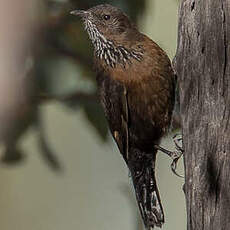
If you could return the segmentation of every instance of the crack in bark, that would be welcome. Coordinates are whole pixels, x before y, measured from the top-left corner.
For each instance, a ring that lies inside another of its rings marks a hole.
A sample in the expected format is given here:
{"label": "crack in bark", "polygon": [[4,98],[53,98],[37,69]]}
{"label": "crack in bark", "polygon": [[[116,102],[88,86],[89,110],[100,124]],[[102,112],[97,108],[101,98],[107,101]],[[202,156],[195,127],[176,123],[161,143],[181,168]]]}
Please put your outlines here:
{"label": "crack in bark", "polygon": [[224,35],[223,34],[224,38],[224,62],[223,77],[224,77],[226,73],[227,63],[227,38],[226,23],[226,19],[224,7],[224,3],[222,1],[221,7],[223,18],[222,23]]}
{"label": "crack in bark", "polygon": [[[220,187],[218,186],[216,186],[215,193],[216,198],[215,201],[214,216],[214,217],[216,216],[218,201],[219,201],[218,197],[219,199]],[[220,185],[222,184],[218,181],[221,179],[220,176],[223,163],[222,165],[221,163],[221,166],[218,171],[217,177],[216,178],[216,182],[214,182],[218,185]]]}
{"label": "crack in bark", "polygon": [[191,5],[191,12],[194,10],[195,6],[195,0],[193,0],[193,1]]}

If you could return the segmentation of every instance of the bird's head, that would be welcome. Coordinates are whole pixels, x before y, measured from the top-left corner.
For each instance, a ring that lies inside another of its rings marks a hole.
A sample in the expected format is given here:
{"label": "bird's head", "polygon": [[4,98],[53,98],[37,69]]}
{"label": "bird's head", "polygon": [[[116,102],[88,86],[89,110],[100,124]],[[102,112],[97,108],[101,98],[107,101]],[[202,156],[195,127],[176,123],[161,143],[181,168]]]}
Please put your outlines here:
{"label": "bird's head", "polygon": [[81,17],[85,25],[85,28],[89,35],[89,36],[93,43],[95,40],[99,38],[109,40],[113,40],[121,36],[126,32],[133,27],[133,26],[128,17],[119,9],[115,7],[108,4],[103,4],[91,8],[87,10],[75,10],[70,13]]}
{"label": "bird's head", "polygon": [[95,56],[99,59],[104,61],[107,65],[111,67],[115,67],[118,63],[125,67],[127,63],[131,64],[131,60],[134,59],[140,61],[142,56],[142,50],[137,50],[129,47],[127,44],[131,42],[131,40],[135,38],[137,31],[136,27],[130,21],[127,15],[125,14],[119,9],[113,6],[107,4],[103,4],[91,8],[87,10],[75,10],[70,13],[81,17],[84,23],[86,31],[87,31],[95,49]]}

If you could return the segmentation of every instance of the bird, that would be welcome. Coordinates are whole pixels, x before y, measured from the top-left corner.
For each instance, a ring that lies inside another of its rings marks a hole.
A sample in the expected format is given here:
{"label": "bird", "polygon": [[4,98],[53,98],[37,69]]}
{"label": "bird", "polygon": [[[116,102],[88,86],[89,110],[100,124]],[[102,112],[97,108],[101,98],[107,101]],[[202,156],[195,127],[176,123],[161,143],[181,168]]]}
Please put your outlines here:
{"label": "bird", "polygon": [[146,229],[149,230],[155,227],[161,227],[165,221],[163,209],[155,176],[155,168],[156,156],[158,149],[161,138],[169,132],[174,104],[175,96],[175,75],[169,58],[163,49],[147,36],[140,32],[137,27],[122,10],[114,6],[107,4],[101,4],[85,10],[74,10],[70,13],[78,16],[82,19],[84,26],[93,45],[94,51],[94,66],[98,88],[99,96],[108,124],[111,133],[130,172],[135,192],[137,203]]}

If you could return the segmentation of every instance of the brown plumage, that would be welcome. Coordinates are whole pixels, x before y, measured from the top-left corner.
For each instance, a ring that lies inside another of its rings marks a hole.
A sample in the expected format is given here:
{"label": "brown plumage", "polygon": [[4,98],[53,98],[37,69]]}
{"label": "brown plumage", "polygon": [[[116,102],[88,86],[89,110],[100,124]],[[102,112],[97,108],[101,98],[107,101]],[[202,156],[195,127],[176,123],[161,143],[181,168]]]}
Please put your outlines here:
{"label": "brown plumage", "polygon": [[153,146],[158,144],[161,138],[167,131],[170,125],[174,101],[174,76],[169,59],[164,51],[148,37],[138,31],[136,27],[132,24],[127,16],[118,8],[105,4],[107,5],[99,5],[86,11],[73,11],[72,14],[80,15],[82,17],[85,27],[94,46],[94,59],[101,102],[112,134],[127,165],[130,171],[134,186],[138,205],[146,228],[149,229],[155,226],[161,226],[164,222],[164,216],[155,178],[155,162],[157,150]]}

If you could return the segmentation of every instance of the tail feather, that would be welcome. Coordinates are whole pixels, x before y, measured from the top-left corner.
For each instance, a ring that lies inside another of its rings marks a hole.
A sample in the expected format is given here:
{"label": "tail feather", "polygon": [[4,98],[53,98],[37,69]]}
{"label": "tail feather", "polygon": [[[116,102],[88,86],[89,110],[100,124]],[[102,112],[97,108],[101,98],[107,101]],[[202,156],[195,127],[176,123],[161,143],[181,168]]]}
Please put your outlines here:
{"label": "tail feather", "polygon": [[129,167],[131,174],[136,195],[136,197],[140,212],[144,222],[145,227],[149,230],[150,229],[155,227],[153,226],[161,227],[164,222],[164,215],[158,190],[155,177],[155,157],[152,153],[151,157],[147,156],[142,153],[139,157],[134,160],[129,161]]}

